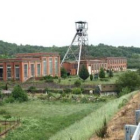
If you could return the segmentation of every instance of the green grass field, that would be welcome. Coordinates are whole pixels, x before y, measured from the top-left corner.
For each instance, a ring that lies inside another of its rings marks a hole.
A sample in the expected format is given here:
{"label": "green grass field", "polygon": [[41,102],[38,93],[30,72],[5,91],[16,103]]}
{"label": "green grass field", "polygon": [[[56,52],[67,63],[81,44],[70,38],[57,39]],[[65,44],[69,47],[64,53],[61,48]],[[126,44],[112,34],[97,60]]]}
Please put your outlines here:
{"label": "green grass field", "polygon": [[62,130],[79,121],[102,106],[105,103],[99,102],[101,103],[90,103],[86,104],[74,103],[68,103],[52,102],[37,100],[33,101],[29,101],[24,103],[18,103],[6,104],[0,108],[5,110],[13,116],[18,117],[20,116],[21,120],[21,126],[7,135],[6,140],[46,140],[57,133],[58,131]]}
{"label": "green grass field", "polygon": [[[0,110],[4,110],[12,116],[16,117],[14,118],[20,117],[21,121],[21,125],[16,129],[12,131],[6,136],[5,140],[60,140],[86,140],[90,138],[97,128],[101,127],[104,117],[106,117],[108,121],[111,117],[112,117],[114,113],[118,111],[118,107],[121,102],[122,102],[124,98],[128,99],[132,95],[136,93],[137,92],[129,94],[128,94],[120,98],[112,99],[106,102],[84,103],[64,103],[57,101],[52,101],[52,102],[45,100],[41,100],[37,99],[26,101],[28,102],[20,103],[17,102],[13,103],[7,103],[2,106],[0,106]],[[0,119],[2,120],[4,115],[0,115]]]}

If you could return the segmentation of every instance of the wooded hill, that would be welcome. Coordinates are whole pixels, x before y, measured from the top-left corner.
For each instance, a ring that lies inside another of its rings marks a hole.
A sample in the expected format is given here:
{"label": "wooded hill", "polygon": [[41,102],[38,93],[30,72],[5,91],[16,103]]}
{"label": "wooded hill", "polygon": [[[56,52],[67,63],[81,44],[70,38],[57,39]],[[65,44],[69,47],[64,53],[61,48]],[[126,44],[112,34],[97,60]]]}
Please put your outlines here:
{"label": "wooded hill", "polygon": [[[95,45],[91,45],[86,48],[88,56],[95,57],[127,57],[128,61],[128,68],[136,68],[140,67],[140,48],[136,47],[130,47],[118,46],[120,47],[111,46],[103,44],[100,44],[96,46]],[[0,41],[0,58],[9,58],[14,57],[15,54],[20,53],[24,53],[41,52],[60,52],[61,60],[66,52],[68,46],[60,47],[55,46],[49,47],[38,46],[24,45],[18,45],[14,43],[9,43],[2,41]]]}

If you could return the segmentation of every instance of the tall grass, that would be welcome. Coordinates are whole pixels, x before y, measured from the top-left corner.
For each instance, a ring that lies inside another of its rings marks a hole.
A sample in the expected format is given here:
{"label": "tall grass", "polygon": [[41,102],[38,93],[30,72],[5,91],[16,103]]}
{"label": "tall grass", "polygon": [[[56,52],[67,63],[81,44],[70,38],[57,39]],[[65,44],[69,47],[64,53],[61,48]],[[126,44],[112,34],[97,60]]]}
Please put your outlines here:
{"label": "tall grass", "polygon": [[107,121],[111,119],[111,118],[119,109],[118,107],[121,102],[125,99],[128,99],[133,95],[137,93],[137,91],[136,91],[121,97],[109,102],[97,110],[86,117],[80,121],[75,123],[67,128],[57,133],[57,134],[50,138],[50,140],[86,140],[90,138],[95,132],[98,129],[102,126],[102,123],[105,117],[106,117]]}

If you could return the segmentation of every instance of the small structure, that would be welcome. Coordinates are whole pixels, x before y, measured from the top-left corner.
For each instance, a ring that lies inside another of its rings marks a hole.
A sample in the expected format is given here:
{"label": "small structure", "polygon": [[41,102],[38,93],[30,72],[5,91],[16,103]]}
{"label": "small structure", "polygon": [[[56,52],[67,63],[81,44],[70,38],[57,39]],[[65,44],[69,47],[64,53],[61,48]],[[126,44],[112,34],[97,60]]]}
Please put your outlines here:
{"label": "small structure", "polygon": [[102,94],[105,95],[116,95],[118,91],[117,86],[116,84],[101,84],[103,85],[98,85],[101,96]]}

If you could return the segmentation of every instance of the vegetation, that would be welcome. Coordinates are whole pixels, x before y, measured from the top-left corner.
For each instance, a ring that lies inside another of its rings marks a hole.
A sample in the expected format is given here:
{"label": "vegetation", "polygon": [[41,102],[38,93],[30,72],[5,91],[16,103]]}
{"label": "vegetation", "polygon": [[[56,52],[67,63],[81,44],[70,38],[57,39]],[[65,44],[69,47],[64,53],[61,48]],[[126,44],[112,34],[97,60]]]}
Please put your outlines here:
{"label": "vegetation", "polygon": [[63,66],[61,69],[61,76],[62,78],[66,78],[67,76],[67,72],[65,68]]}
{"label": "vegetation", "polygon": [[99,74],[100,79],[101,78],[105,78],[105,72],[103,68],[101,68]]}
{"label": "vegetation", "polygon": [[138,73],[132,71],[128,71],[119,76],[117,82],[116,83],[118,86],[118,88],[121,92],[123,88],[127,88],[131,91],[133,91],[137,88],[140,87],[140,75],[139,77]]}
{"label": "vegetation", "polygon": [[92,82],[93,78],[93,75],[91,73],[90,75],[90,79]]}
{"label": "vegetation", "polygon": [[102,127],[95,131],[96,135],[101,138],[103,138],[107,137],[107,126],[106,117],[103,122],[103,123]]}
{"label": "vegetation", "polygon": [[112,117],[119,109],[118,107],[121,102],[125,99],[130,99],[131,96],[139,92],[137,91],[129,94],[125,95],[120,98],[118,98],[109,102],[104,104],[102,107],[98,108],[98,110],[94,110],[91,114],[86,116],[86,117],[81,120],[77,122],[76,122],[67,128],[61,131],[60,131],[56,134],[50,138],[50,140],[63,139],[67,140],[71,139],[76,140],[83,140],[90,139],[91,135],[92,137],[94,133],[95,135],[95,131],[97,131],[97,129],[101,128],[103,123],[104,118],[106,118],[107,123]]}
{"label": "vegetation", "polygon": [[76,87],[80,87],[81,85],[81,81],[80,80],[76,80],[74,83],[74,84]]}
{"label": "vegetation", "polygon": [[21,102],[29,100],[28,99],[28,97],[26,93],[24,93],[26,92],[22,90],[21,86],[17,85],[18,86],[15,86],[12,92],[12,94],[11,98],[15,98],[13,99],[17,100]]}
{"label": "vegetation", "polygon": [[[7,112],[12,116],[19,117],[20,115],[21,120],[21,124],[18,128],[13,131],[12,131],[6,136],[5,140],[18,139],[23,140],[27,139],[28,140],[32,138],[32,139],[37,140],[44,140],[48,139],[52,136],[53,136],[59,131],[63,130],[67,128],[76,122],[78,122],[92,112],[93,112],[99,108],[104,104],[103,102],[92,104],[90,103],[86,104],[78,103],[77,104],[73,103],[71,103],[49,102],[44,100],[32,100],[34,101],[29,101],[25,103],[21,103],[15,102],[11,104],[6,104],[3,106],[1,106],[1,110],[5,110]],[[0,113],[0,119],[4,118],[3,117],[3,113],[2,116]]]}
{"label": "vegetation", "polygon": [[113,77],[113,71],[111,70],[109,70],[108,75],[108,77],[111,77],[109,78]]}
{"label": "vegetation", "polygon": [[87,69],[84,64],[83,66],[82,64],[82,66],[79,72],[79,77],[85,81],[89,76],[89,74]]}
{"label": "vegetation", "polygon": [[[126,47],[122,46],[116,47],[103,44],[100,44],[96,46],[94,45],[89,45],[87,49],[88,55],[88,56],[93,57],[127,57],[128,61],[128,67],[131,68],[138,68],[138,64],[140,63],[140,49],[139,47],[135,47],[131,46],[132,47]],[[42,52],[57,52],[60,54],[61,58],[62,59],[67,50],[68,46],[60,47],[55,46],[49,47],[38,46],[24,45],[21,44],[21,45],[14,44],[1,41],[0,42],[0,58],[10,58],[15,56],[15,54],[20,53],[25,53]],[[76,50],[76,47],[75,48]]]}

